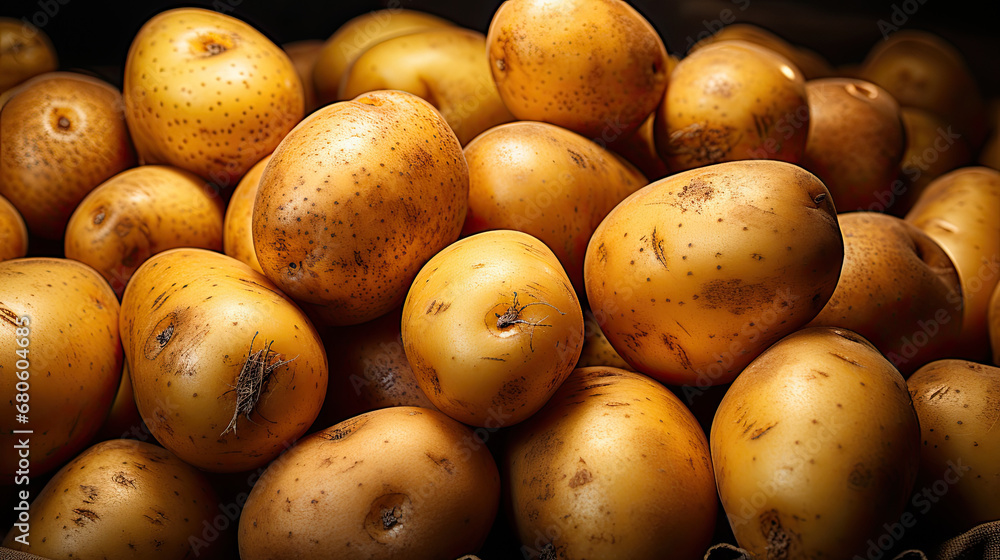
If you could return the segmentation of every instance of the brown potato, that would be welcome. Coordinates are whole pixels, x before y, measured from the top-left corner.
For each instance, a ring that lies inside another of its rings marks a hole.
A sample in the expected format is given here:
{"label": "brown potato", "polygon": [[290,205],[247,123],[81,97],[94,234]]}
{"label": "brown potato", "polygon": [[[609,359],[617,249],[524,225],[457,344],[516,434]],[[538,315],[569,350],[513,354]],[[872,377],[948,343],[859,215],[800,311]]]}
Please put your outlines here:
{"label": "brown potato", "polygon": [[23,257],[27,254],[29,238],[27,228],[22,217],[15,207],[4,197],[0,196],[0,261]]}
{"label": "brown potato", "polygon": [[283,49],[292,62],[303,86],[304,96],[304,114],[309,114],[319,107],[313,83],[313,69],[318,58],[324,42],[319,40],[302,40],[282,45]]}
{"label": "brown potato", "polygon": [[795,46],[768,30],[753,24],[745,23],[735,23],[726,26],[713,35],[697,42],[689,49],[689,54],[705,46],[727,40],[740,40],[754,43],[767,48],[790,60],[802,73],[806,80],[811,80],[833,76],[836,72],[830,64],[820,55],[811,50]]}
{"label": "brown potato", "polygon": [[992,352],[993,364],[1000,366],[1000,283],[994,289],[988,308],[988,331]]}
{"label": "brown potato", "polygon": [[57,56],[51,41],[45,33],[27,21],[27,18],[20,20],[0,16],[0,93],[8,90],[34,76],[56,70],[58,66]]}
{"label": "brown potato", "polygon": [[148,430],[143,423],[136,404],[128,364],[123,361],[123,366],[120,383],[108,415],[100,429],[95,437],[96,442],[112,439],[131,438],[143,440],[149,437]]}
{"label": "brown potato", "polygon": [[632,367],[619,355],[603,332],[592,312],[588,309],[584,314],[584,340],[581,354],[576,366],[578,368],[597,366],[612,367],[629,371],[633,371]]}
{"label": "brown potato", "polygon": [[256,255],[253,242],[252,225],[253,211],[261,177],[267,164],[271,158],[271,153],[259,161],[243,176],[233,192],[226,209],[224,220],[223,235],[223,249],[226,254],[247,264],[256,271],[263,273]]}
{"label": "brown potato", "polygon": [[895,183],[888,201],[880,199],[879,202],[893,214],[902,217],[909,211],[930,182],[948,172],[967,164],[972,160],[967,141],[939,116],[924,110],[910,107],[902,107],[901,111],[905,132],[907,146],[902,159],[900,180]]}
{"label": "brown potato", "polygon": [[634,131],[602,144],[603,140],[596,142],[600,145],[603,145],[635,166],[646,176],[648,181],[658,180],[669,174],[667,166],[657,151],[655,144],[655,119],[656,115],[655,111],[650,114],[639,128]]}

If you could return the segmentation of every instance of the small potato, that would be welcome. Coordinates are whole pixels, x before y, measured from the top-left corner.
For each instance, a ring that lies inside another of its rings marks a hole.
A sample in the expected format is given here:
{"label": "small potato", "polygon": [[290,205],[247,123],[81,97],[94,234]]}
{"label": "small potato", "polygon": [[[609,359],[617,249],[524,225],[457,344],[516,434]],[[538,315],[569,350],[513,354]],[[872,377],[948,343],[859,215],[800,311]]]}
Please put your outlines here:
{"label": "small potato", "polygon": [[725,394],[712,423],[710,440],[718,492],[737,542],[755,558],[775,559],[852,558],[865,555],[869,542],[885,532],[884,524],[897,522],[908,500],[918,473],[920,427],[902,376],[868,341],[848,329],[811,328],[797,331],[771,346],[744,370]]}
{"label": "small potato", "polygon": [[0,16],[0,93],[8,90],[34,76],[56,70],[58,66],[57,54],[48,36],[42,31],[28,22],[27,18],[20,20]]}
{"label": "small potato", "polygon": [[497,512],[500,495],[499,473],[491,455],[468,428],[437,411],[412,407],[390,407],[362,414],[303,439],[270,465],[253,487],[239,521],[239,551],[241,560],[260,560],[278,558],[307,558],[311,560],[452,559],[477,550],[485,540]]}
{"label": "small potato", "polygon": [[19,533],[15,526],[8,534],[2,545],[55,560],[74,560],[79,558],[180,560],[202,555],[213,557],[221,551],[197,537],[219,516],[219,503],[206,476],[161,447],[140,441],[119,439],[99,443],[89,448],[63,467],[45,486],[30,506],[30,547],[13,540]]}
{"label": "small potato", "polygon": [[247,264],[256,271],[263,273],[254,248],[252,230],[253,209],[260,183],[260,179],[267,164],[271,158],[270,154],[253,166],[241,179],[234,191],[225,211],[223,234],[223,249],[226,254]]}
{"label": "small potato", "polygon": [[561,2],[542,0],[507,0],[495,12],[487,34],[487,51],[492,72],[503,101],[518,119],[548,122],[568,129],[590,138],[609,140],[606,135],[620,136],[636,130],[659,103],[669,78],[667,51],[659,34],[643,16],[623,0],[568,0]]}
{"label": "small potato", "polygon": [[[650,114],[639,128],[628,134],[622,135],[606,142],[606,147],[614,153],[638,168],[650,181],[658,180],[669,174],[668,168],[656,150],[654,132],[655,117],[656,112]],[[676,64],[674,57],[670,57],[671,64]]]}
{"label": "small potato", "polygon": [[148,434],[148,429],[144,426],[135,401],[133,388],[129,371],[128,364],[123,362],[123,366],[120,383],[108,415],[95,438],[96,441],[125,438],[141,438]]}
{"label": "small potato", "polygon": [[592,312],[588,310],[584,313],[584,320],[585,328],[583,345],[580,358],[577,363],[576,368],[596,366],[603,366],[632,371],[632,367],[619,355],[601,329]]}
{"label": "small potato", "polygon": [[282,48],[292,62],[303,86],[304,94],[304,104],[305,114],[309,114],[319,107],[313,83],[313,69],[323,46],[324,42],[319,40],[302,40],[282,45]]}
{"label": "small potato", "polygon": [[805,151],[810,116],[804,80],[800,71],[786,58],[766,48],[744,41],[723,41],[702,48],[683,59],[671,75],[671,81],[658,108],[655,125],[655,142],[660,155],[671,171],[681,171],[719,162],[750,159],[769,159],[798,163]]}
{"label": "small potato", "polygon": [[902,107],[900,112],[902,117],[906,139],[906,148],[900,165],[901,181],[897,184],[903,191],[898,190],[894,187],[889,199],[879,202],[893,214],[902,217],[909,211],[929,184],[935,179],[944,174],[969,163],[973,159],[966,139],[959,134],[940,116],[921,109],[909,107]]}
{"label": "small potato", "polygon": [[141,264],[152,255],[175,247],[198,247],[218,251],[222,249],[223,204],[214,191],[201,179],[192,173],[171,166],[148,165],[130,169],[107,180],[87,195],[74,212],[67,225],[64,245],[66,257],[86,263],[100,272],[120,297],[130,278]]}
{"label": "small potato", "polygon": [[29,240],[27,228],[22,217],[15,207],[0,195],[0,261],[23,257],[27,254]]}

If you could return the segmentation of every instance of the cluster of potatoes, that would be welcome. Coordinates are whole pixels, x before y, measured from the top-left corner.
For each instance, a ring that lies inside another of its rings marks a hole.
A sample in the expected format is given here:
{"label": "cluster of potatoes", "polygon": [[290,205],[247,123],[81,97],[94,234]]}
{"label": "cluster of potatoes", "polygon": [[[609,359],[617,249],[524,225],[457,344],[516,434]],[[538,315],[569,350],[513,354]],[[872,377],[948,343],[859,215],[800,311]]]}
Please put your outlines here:
{"label": "cluster of potatoes", "polygon": [[[345,23],[329,40],[279,46],[237,18],[191,7],[161,12],[139,29],[126,56],[122,90],[87,74],[59,72],[49,39],[26,23],[5,20],[0,101],[0,382],[7,403],[0,421],[0,445],[11,450],[30,428],[30,508],[16,519],[2,544],[51,558],[456,558],[492,547],[528,558],[700,558],[726,530],[753,558],[786,560],[864,556],[919,515],[952,534],[1000,517],[1000,131],[959,52],[935,35],[903,31],[878,44],[860,66],[836,69],[817,54],[750,25],[730,25],[677,59],[644,17],[622,0],[508,0],[497,10],[486,35],[431,15],[398,8],[372,12]],[[19,458],[4,452],[0,472],[11,481]],[[38,257],[28,241],[59,254]]]}

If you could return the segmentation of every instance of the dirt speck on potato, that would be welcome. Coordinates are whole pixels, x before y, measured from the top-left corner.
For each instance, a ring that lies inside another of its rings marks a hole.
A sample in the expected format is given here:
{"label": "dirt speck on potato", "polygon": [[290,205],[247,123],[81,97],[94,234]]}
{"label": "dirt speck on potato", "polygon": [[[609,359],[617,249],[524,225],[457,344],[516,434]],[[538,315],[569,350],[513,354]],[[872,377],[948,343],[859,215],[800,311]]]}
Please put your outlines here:
{"label": "dirt speck on potato", "polygon": [[712,309],[724,308],[735,315],[741,315],[751,310],[764,308],[773,299],[774,295],[769,287],[773,287],[776,282],[765,282],[746,284],[739,277],[726,280],[713,280],[703,284],[699,301],[699,305],[705,308]]}
{"label": "dirt speck on potato", "polygon": [[780,514],[775,508],[764,513],[760,517],[760,524],[761,532],[767,543],[765,548],[767,560],[783,560],[791,558],[792,539],[788,532],[783,528],[780,517]]}
{"label": "dirt speck on potato", "polygon": [[354,417],[319,433],[319,437],[329,441],[340,441],[356,432],[367,422],[367,418],[363,417]]}

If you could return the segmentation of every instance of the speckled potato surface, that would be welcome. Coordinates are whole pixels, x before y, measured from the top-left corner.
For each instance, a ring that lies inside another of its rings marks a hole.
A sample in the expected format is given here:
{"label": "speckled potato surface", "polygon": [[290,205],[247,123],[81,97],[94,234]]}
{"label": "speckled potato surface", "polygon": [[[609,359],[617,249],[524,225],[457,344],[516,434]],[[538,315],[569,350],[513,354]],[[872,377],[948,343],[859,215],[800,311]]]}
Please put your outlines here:
{"label": "speckled potato surface", "polygon": [[378,91],[320,109],[297,126],[276,149],[260,180],[252,224],[255,251],[264,274],[291,298],[310,307],[323,322],[331,324],[357,324],[381,316],[401,304],[417,271],[431,256],[458,238],[468,207],[469,171],[459,142],[445,120],[430,104],[414,95],[396,91]]}
{"label": "speckled potato surface", "polygon": [[262,174],[271,157],[270,154],[259,161],[243,176],[233,192],[225,211],[223,233],[223,249],[226,254],[247,264],[256,271],[263,273],[254,248],[252,229],[253,210]]}
{"label": "speckled potato surface", "polygon": [[0,261],[23,257],[27,254],[29,240],[27,228],[23,219],[15,207],[4,197],[0,196]]}
{"label": "speckled potato surface", "polygon": [[36,75],[56,70],[58,66],[57,54],[48,36],[42,31],[27,21],[4,17],[0,19],[0,92],[3,92]]}

